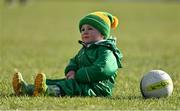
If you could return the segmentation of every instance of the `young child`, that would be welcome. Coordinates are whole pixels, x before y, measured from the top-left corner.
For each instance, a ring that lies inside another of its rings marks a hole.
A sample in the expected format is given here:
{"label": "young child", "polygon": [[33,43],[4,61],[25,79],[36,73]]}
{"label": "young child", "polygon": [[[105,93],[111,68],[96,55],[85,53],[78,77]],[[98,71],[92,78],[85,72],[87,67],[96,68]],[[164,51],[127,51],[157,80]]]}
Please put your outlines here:
{"label": "young child", "polygon": [[115,40],[111,38],[110,33],[111,28],[116,28],[118,24],[118,19],[114,16],[109,13],[105,12],[95,12],[89,14],[81,19],[79,23],[79,28],[81,36],[82,41],[78,42],[83,46],[76,55],[72,58],[68,64],[65,69],[65,74],[66,78],[62,79],[51,80],[46,78],[45,74],[41,73],[37,74],[35,80],[34,85],[29,85],[24,81],[20,72],[15,72],[12,82],[14,91],[16,96],[23,95],[32,95],[37,96],[41,95],[58,96],[112,96],[112,90],[114,86],[118,68],[122,67],[121,63],[122,55],[118,48],[116,47]]}

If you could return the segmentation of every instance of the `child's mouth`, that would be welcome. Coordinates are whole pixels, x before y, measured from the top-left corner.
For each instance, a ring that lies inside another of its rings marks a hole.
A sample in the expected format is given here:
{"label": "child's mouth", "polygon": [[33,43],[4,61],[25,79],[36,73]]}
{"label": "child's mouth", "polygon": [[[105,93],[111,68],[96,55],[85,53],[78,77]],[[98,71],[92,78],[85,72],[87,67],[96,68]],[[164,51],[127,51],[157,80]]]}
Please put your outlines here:
{"label": "child's mouth", "polygon": [[83,36],[83,39],[85,39],[89,38],[89,36]]}

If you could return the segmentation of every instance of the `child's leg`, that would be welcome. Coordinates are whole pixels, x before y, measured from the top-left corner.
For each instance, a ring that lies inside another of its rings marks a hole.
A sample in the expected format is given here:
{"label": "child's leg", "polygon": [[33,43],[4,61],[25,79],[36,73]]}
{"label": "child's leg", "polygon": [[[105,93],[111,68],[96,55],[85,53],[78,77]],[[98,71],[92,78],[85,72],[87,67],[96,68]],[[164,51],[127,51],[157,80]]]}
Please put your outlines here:
{"label": "child's leg", "polygon": [[13,89],[15,93],[15,95],[19,96],[22,95],[32,95],[34,88],[34,86],[32,85],[27,84],[23,79],[23,78],[20,72],[16,72],[13,77],[12,81]]}
{"label": "child's leg", "polygon": [[57,85],[60,89],[60,93],[61,95],[59,96],[75,96],[84,95],[88,95],[85,93],[89,91],[86,90],[90,89],[89,85],[87,84],[82,84],[78,83],[75,79],[68,79],[62,78],[64,79],[46,79],[46,83],[48,86],[51,85]]}
{"label": "child's leg", "polygon": [[46,79],[46,78],[45,74],[41,73],[37,74],[37,75],[35,79],[35,82],[34,87],[35,85],[34,94],[32,95],[37,96],[41,95],[58,96],[66,96],[64,95],[71,96],[88,95],[89,89],[91,90],[89,85],[85,84],[80,84],[73,79],[56,79],[52,80],[50,79]]}
{"label": "child's leg", "polygon": [[61,96],[61,92],[60,88],[56,85],[48,85],[48,86],[47,90],[46,95],[53,96]]}

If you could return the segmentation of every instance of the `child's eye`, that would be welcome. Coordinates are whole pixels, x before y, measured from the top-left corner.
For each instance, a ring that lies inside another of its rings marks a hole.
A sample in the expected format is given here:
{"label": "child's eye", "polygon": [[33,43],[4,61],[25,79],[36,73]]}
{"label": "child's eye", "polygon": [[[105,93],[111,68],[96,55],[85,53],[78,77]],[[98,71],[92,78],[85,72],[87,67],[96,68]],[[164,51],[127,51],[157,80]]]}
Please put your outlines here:
{"label": "child's eye", "polygon": [[88,30],[92,30],[94,29],[90,27],[89,29],[88,27]]}
{"label": "child's eye", "polygon": [[84,27],[83,29],[82,27],[81,32],[85,31]]}

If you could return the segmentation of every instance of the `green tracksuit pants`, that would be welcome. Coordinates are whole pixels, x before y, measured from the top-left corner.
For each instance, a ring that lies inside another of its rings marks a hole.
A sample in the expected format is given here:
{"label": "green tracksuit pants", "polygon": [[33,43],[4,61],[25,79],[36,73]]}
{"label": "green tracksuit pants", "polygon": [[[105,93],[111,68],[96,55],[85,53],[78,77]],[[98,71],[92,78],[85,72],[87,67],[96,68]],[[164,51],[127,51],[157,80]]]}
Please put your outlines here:
{"label": "green tracksuit pants", "polygon": [[[48,87],[56,85],[57,86],[60,88],[60,96],[110,96],[112,91],[107,85],[106,83],[102,82],[88,84],[78,83],[76,80],[72,79],[56,79],[50,80],[52,79],[48,79],[47,78],[46,83],[48,86]],[[28,85],[27,92],[28,95],[32,95],[33,93],[34,88],[33,85]],[[113,84],[110,86],[113,87]],[[109,82],[108,85],[110,85]]]}

